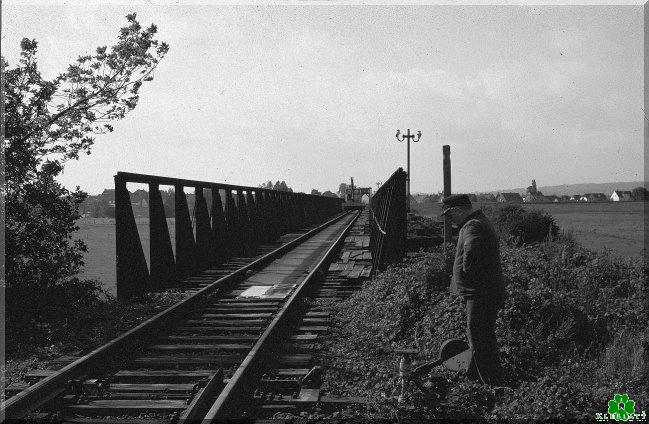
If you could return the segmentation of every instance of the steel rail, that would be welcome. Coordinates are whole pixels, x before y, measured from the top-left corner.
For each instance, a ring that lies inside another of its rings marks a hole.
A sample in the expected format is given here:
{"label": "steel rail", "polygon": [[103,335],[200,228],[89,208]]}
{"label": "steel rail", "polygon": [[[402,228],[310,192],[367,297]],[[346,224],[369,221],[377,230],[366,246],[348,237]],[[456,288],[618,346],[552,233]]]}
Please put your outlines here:
{"label": "steel rail", "polygon": [[66,366],[54,374],[47,377],[0,404],[0,409],[4,412],[3,423],[8,421],[22,418],[29,412],[39,408],[52,399],[63,392],[65,383],[70,380],[82,376],[96,368],[103,366],[118,353],[131,346],[142,345],[142,341],[152,337],[159,336],[158,330],[173,323],[176,318],[191,311],[215,291],[226,286],[238,277],[245,276],[247,271],[266,265],[348,214],[345,212],[340,214],[275,250],[217,280],[163,311]]}
{"label": "steel rail", "polygon": [[342,232],[320,260],[311,270],[304,280],[296,289],[255,344],[222,391],[208,412],[203,418],[201,422],[222,422],[219,420],[237,419],[230,415],[236,407],[237,401],[241,402],[246,392],[250,392],[249,383],[259,366],[268,355],[270,346],[274,343],[288,324],[292,314],[299,305],[296,301],[313,281],[319,270],[326,264],[344,241],[347,235],[360,215],[360,211],[357,211],[355,216]]}

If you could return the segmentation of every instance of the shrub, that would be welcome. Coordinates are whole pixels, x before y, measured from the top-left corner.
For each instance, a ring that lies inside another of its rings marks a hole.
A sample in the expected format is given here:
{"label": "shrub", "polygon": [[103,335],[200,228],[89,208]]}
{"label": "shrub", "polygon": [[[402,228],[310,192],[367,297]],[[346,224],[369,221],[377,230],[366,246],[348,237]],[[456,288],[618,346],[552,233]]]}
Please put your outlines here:
{"label": "shrub", "polygon": [[12,290],[7,292],[7,356],[11,358],[19,358],[33,353],[34,348],[72,342],[76,339],[95,339],[91,326],[104,317],[107,306],[106,293],[102,291],[100,283],[95,280],[83,280],[73,277],[45,288],[38,288],[26,285],[17,285]]}
{"label": "shrub", "polygon": [[448,392],[441,405],[440,418],[447,420],[469,420],[472,422],[484,417],[494,406],[494,395],[488,386],[468,381],[460,381],[448,388]]}
{"label": "shrub", "polygon": [[643,338],[646,339],[646,332],[643,334],[631,333],[628,329],[623,329],[616,334],[598,359],[597,374],[602,379],[608,379],[614,382],[618,382],[626,376],[635,376],[639,379],[644,380],[643,376],[647,374],[647,365],[643,357],[646,353],[643,346]]}
{"label": "shrub", "polygon": [[[22,322],[23,332],[7,332],[6,354],[8,359],[19,360],[35,356],[42,359],[66,354],[77,355],[95,348],[100,344],[109,341],[165,308],[187,297],[187,292],[173,292],[151,293],[136,302],[132,301],[120,301],[100,288],[99,282],[92,280],[82,280],[74,278],[51,288],[45,293],[31,298],[30,308],[38,308],[44,297],[50,300],[47,309],[43,308],[40,315],[35,315],[30,319]],[[25,302],[7,303],[7,308],[13,307],[20,308]],[[29,296],[23,292],[14,291],[12,294]],[[15,318],[28,316],[14,314]]]}
{"label": "shrub", "polygon": [[547,239],[555,239],[558,233],[558,227],[555,223],[553,217],[549,215],[536,210],[528,211],[517,205],[510,205],[502,208],[496,217],[495,224],[501,235],[507,242],[518,246],[536,242],[541,242]]}
{"label": "shrub", "polygon": [[[416,257],[390,267],[370,281],[366,282],[362,289],[344,302],[333,305],[338,323],[350,338],[351,343],[364,350],[370,349],[376,353],[384,352],[387,346],[409,343],[416,338],[422,343],[430,345],[431,341],[427,337],[436,333],[435,328],[442,332],[451,331],[453,334],[464,331],[463,303],[458,296],[447,296],[452,267],[453,249],[448,249],[445,256],[440,247],[435,247],[433,253],[421,253]],[[435,339],[437,348],[446,337]]]}
{"label": "shrub", "polygon": [[[524,382],[507,397],[506,401],[497,403],[489,418],[509,420],[543,421],[552,419],[573,420],[593,420],[598,403],[593,402],[592,388],[583,382],[592,379],[592,367],[575,362],[571,365],[546,369],[545,376],[537,380]],[[605,409],[607,404],[603,402],[601,409]]]}
{"label": "shrub", "polygon": [[[648,295],[646,284],[649,268],[638,261],[616,259],[608,253],[595,254],[583,248],[568,235],[562,235],[551,242],[501,246],[503,270],[508,297],[496,323],[496,330],[506,384],[513,388],[497,394],[485,386],[467,382],[440,368],[434,371],[447,383],[431,385],[441,402],[432,402],[414,388],[410,402],[415,411],[407,416],[421,420],[445,418],[546,420],[553,419],[592,420],[595,412],[604,412],[613,393],[627,393],[642,406],[648,403],[646,391],[649,332],[646,328]],[[389,353],[388,347],[416,347],[421,351],[418,360],[435,359],[441,343],[448,338],[465,338],[466,317],[462,299],[447,292],[451,271],[452,248],[445,257],[438,247],[394,266],[365,284],[361,290],[335,307],[338,327],[329,344],[335,354],[326,358],[335,370],[331,392],[361,394],[381,405],[380,417],[403,417],[403,409],[395,410],[388,400],[399,392],[399,381],[396,375],[398,355]]]}
{"label": "shrub", "polygon": [[410,213],[408,216],[407,231],[408,235],[425,236],[439,236],[443,234],[443,225],[432,218]]}
{"label": "shrub", "polygon": [[533,379],[542,374],[545,367],[559,364],[563,357],[584,351],[593,341],[593,333],[586,315],[576,306],[562,295],[543,288],[533,288],[528,290],[515,290],[510,293],[497,323],[497,335],[501,349],[501,360],[508,373],[508,380]]}
{"label": "shrub", "polygon": [[126,16],[128,24],[120,30],[117,43],[112,48],[98,47],[95,54],[81,56],[61,74],[51,80],[44,79],[38,68],[36,40],[22,38],[20,57],[12,67],[2,57],[5,131],[3,142],[5,182],[4,187],[6,262],[6,326],[9,351],[16,351],[19,343],[45,343],[62,337],[74,324],[81,328],[86,322],[86,313],[93,314],[102,301],[96,281],[81,281],[78,277],[86,247],[82,241],[73,239],[80,206],[86,195],[79,187],[69,191],[57,181],[67,161],[78,159],[81,153],[90,153],[95,134],[113,131],[112,123],[125,117],[137,104],[141,85],[152,79],[152,73],[168,50],[167,44],[156,40],[157,27],[153,25],[145,29],[136,21],[136,13]]}
{"label": "shrub", "polygon": [[73,277],[47,287],[37,287],[30,285],[17,285],[8,290],[6,299],[7,315],[7,356],[26,355],[31,352],[31,346],[47,346],[71,339],[73,334],[86,328],[88,324],[88,316],[97,314],[97,310],[102,309],[104,301],[101,296],[100,284],[94,280],[83,280]]}

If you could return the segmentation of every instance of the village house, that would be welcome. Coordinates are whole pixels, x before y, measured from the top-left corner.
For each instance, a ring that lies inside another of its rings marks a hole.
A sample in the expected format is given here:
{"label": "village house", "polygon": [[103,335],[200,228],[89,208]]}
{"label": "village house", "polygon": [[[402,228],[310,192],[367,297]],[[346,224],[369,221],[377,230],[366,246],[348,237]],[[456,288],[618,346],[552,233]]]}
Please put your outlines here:
{"label": "village house", "polygon": [[523,203],[523,199],[520,194],[516,193],[497,193],[499,194],[495,197],[497,202],[506,203]]}
{"label": "village house", "polygon": [[586,193],[580,198],[580,202],[604,202],[608,200],[607,196],[602,193]]}
{"label": "village house", "polygon": [[479,202],[496,202],[496,199],[494,195],[490,193],[481,193],[477,195],[477,197]]}
{"label": "village house", "polygon": [[625,191],[615,190],[610,197],[611,202],[612,201],[632,201],[633,197],[631,191]]}

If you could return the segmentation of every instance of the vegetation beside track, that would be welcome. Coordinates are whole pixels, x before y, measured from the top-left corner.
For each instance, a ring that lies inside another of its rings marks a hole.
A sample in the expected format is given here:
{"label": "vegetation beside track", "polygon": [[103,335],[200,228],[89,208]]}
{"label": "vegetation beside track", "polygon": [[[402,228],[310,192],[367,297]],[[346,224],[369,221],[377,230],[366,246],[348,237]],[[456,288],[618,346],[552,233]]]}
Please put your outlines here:
{"label": "vegetation beside track", "polygon": [[[431,393],[426,396],[413,387],[405,405],[397,405],[396,398],[400,392],[397,355],[389,351],[395,347],[415,347],[420,350],[419,361],[436,359],[441,342],[452,337],[465,338],[465,317],[462,299],[447,292],[454,248],[444,256],[440,247],[423,251],[365,283],[362,289],[347,300],[330,306],[335,313],[336,327],[327,338],[320,362],[327,365],[324,390],[333,395],[369,397],[369,409],[357,412],[362,418],[415,419],[446,418],[536,419],[565,418],[593,421],[596,413],[607,413],[608,403],[616,393],[627,393],[636,403],[636,412],[649,410],[647,353],[649,346],[646,305],[648,300],[646,282],[649,269],[641,261],[617,259],[606,252],[597,254],[584,249],[568,234],[560,234],[543,242],[521,243],[526,234],[510,237],[509,228],[522,229],[511,220],[500,222],[502,258],[508,298],[497,322],[497,334],[507,388],[498,392],[438,367],[425,383]],[[551,220],[539,215],[529,216],[518,210],[520,220],[544,221],[549,225],[544,234],[552,233]]]}
{"label": "vegetation beside track", "polygon": [[78,228],[75,222],[80,216],[79,207],[86,195],[79,187],[73,190],[66,189],[56,180],[70,160],[77,160],[81,154],[90,154],[95,134],[112,132],[114,123],[123,118],[138,104],[141,85],[152,80],[154,71],[169,49],[167,44],[157,39],[157,26],[142,27],[133,13],[126,16],[126,25],[120,29],[114,46],[99,46],[94,53],[81,55],[62,73],[48,80],[38,71],[38,41],[24,37],[20,43],[20,57],[10,65],[2,56],[5,132],[3,141],[5,182],[3,197],[6,253],[4,266],[5,304],[5,364],[10,381],[13,370],[21,370],[39,364],[42,359],[95,346],[121,332],[124,326],[132,326],[147,316],[146,307],[118,303],[103,296],[100,282],[79,276],[84,264],[83,255],[88,249],[84,242],[73,237]]}
{"label": "vegetation beside track", "polygon": [[[60,303],[59,313],[47,323],[41,323],[39,337],[34,339],[34,334],[30,333],[30,337],[7,339],[5,363],[6,371],[5,380],[6,384],[19,381],[30,370],[45,368],[48,362],[61,356],[82,356],[114,338],[179,301],[189,294],[178,291],[151,293],[141,302],[119,301],[114,297],[102,291],[97,285],[92,292],[86,286],[80,292],[52,299],[53,302]],[[78,293],[87,293],[83,298]],[[70,296],[74,297],[74,302],[70,302]]]}

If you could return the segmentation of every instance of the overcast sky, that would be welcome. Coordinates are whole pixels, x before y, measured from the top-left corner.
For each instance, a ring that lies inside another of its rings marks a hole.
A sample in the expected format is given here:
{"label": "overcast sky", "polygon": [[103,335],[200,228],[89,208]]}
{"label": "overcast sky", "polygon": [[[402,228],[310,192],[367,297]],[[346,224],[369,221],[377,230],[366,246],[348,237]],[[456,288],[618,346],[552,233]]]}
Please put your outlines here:
{"label": "overcast sky", "polygon": [[170,50],[155,73],[155,79],[142,87],[139,105],[108,134],[97,136],[91,155],[69,163],[61,180],[68,187],[78,186],[93,194],[112,186],[115,172],[126,171],[256,186],[265,180],[284,180],[297,191],[333,190],[353,176],[357,185],[368,186],[383,181],[398,167],[406,167],[406,145],[395,140],[396,129],[422,130],[421,142],[411,145],[412,192],[438,192],[442,186],[442,144],[451,145],[453,192],[483,191],[527,186],[534,177],[539,186],[588,182],[636,181],[643,179],[643,11],[641,6],[348,6],[96,6],[18,6],[4,3],[2,13],[2,53],[12,65],[16,63],[21,37],[35,38],[39,43],[39,65],[45,76],[54,77],[78,56],[114,42],[128,12],[136,11],[141,25],[157,24],[160,39],[170,43]]}

